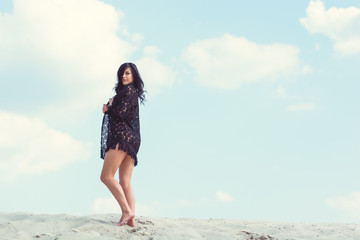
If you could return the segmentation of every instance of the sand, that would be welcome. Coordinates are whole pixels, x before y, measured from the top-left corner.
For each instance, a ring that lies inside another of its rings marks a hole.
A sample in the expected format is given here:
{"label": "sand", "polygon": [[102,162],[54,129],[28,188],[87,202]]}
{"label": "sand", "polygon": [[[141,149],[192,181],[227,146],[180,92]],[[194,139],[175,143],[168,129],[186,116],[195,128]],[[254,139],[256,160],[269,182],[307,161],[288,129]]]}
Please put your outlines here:
{"label": "sand", "polygon": [[136,222],[137,227],[124,226],[120,227],[116,225],[121,215],[112,214],[108,214],[84,216],[75,216],[64,214],[44,214],[22,213],[14,213],[0,212],[0,240],[7,240],[37,239],[46,240],[50,239],[55,240],[72,239],[81,240],[102,239],[106,240],[119,239],[174,240],[181,239],[206,239],[213,240],[217,239],[225,240],[229,239],[252,240],[328,240],[360,240],[360,224],[310,223],[289,223],[258,221],[230,220],[222,219],[210,219],[206,220],[181,218],[181,219],[145,217],[137,217]]}

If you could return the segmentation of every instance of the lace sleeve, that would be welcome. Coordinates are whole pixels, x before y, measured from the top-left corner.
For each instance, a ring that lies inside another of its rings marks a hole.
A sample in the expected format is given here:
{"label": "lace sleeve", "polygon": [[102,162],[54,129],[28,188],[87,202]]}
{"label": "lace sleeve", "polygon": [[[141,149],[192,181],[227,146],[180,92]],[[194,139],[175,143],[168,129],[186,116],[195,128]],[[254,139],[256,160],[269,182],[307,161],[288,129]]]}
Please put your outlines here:
{"label": "lace sleeve", "polygon": [[130,84],[129,85],[125,87],[125,94],[121,97],[116,96],[111,106],[109,106],[107,113],[114,116],[114,115],[121,118],[121,119],[125,119],[128,115],[132,107],[136,105],[138,100],[138,96],[136,88]]}

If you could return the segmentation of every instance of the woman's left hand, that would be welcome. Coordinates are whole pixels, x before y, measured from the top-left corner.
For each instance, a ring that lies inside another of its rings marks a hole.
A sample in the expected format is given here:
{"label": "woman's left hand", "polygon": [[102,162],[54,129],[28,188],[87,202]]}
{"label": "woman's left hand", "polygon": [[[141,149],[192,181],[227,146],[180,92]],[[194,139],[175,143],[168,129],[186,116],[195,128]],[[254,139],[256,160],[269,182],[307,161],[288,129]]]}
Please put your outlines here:
{"label": "woman's left hand", "polygon": [[108,108],[106,104],[103,104],[103,112],[104,114],[107,110],[108,112]]}

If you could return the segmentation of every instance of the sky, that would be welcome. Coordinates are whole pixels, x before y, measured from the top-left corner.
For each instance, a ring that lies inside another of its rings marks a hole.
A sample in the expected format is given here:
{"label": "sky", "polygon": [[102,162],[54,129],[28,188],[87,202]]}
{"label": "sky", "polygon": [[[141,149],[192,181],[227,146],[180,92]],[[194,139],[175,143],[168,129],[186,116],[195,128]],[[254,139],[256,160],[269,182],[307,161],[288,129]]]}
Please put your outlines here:
{"label": "sky", "polygon": [[145,85],[146,101],[140,108],[141,144],[138,156],[139,164],[134,168],[132,183],[136,199],[136,216],[180,218],[185,217],[205,219],[216,218],[296,222],[319,222],[360,223],[360,183],[359,179],[360,157],[359,67],[360,61],[360,3],[354,0],[244,1],[231,0],[217,1],[189,1],[55,0],[1,0],[0,8],[0,211],[84,215],[103,213],[121,214],[120,208],[100,178],[103,161],[100,157],[100,132],[103,115],[101,106],[115,95],[116,71],[121,64],[128,61],[136,63]]}

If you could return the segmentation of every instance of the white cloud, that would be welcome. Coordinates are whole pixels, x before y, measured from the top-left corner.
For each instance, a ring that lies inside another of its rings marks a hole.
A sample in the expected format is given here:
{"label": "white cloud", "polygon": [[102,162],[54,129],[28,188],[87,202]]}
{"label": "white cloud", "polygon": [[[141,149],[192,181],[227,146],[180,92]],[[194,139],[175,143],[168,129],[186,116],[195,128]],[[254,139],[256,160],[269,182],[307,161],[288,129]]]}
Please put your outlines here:
{"label": "white cloud", "polygon": [[360,218],[360,192],[354,192],[350,194],[349,195],[336,197],[326,199],[326,203],[329,207],[340,210],[350,217],[353,217],[359,220]]}
{"label": "white cloud", "polygon": [[123,14],[110,5],[97,0],[81,0],[77,1],[65,0],[61,1],[51,0],[18,0],[14,2],[14,13],[11,15],[4,15],[1,19],[0,31],[5,38],[1,38],[1,45],[3,49],[7,49],[9,54],[5,56],[2,56],[18,62],[22,57],[37,59],[41,58],[51,61],[60,68],[64,67],[80,73],[91,79],[75,79],[67,78],[55,79],[71,83],[78,83],[79,81],[83,84],[98,80],[96,77],[107,75],[114,72],[114,68],[122,61],[128,58],[135,49],[133,44],[122,39],[116,35],[117,31],[123,27],[119,24]]}
{"label": "white cloud", "polygon": [[[67,0],[15,0],[12,14],[6,14],[0,17],[0,68],[4,70],[0,74],[1,80],[10,86],[29,86],[24,97],[40,98],[47,108],[41,109],[35,114],[44,118],[60,119],[67,121],[90,111],[100,104],[106,93],[110,93],[115,83],[116,72],[119,64],[128,59],[137,47],[131,40],[134,36],[130,34],[126,35],[121,30],[127,27],[120,24],[124,14],[112,6],[97,0],[81,0],[77,1]],[[50,95],[51,98],[41,99],[42,95]],[[4,95],[7,89],[2,89]],[[53,94],[46,94],[46,92],[53,92]],[[120,39],[118,34],[123,33]],[[72,113],[73,118],[68,117]]]}
{"label": "white cloud", "polygon": [[[301,96],[294,94],[289,94],[287,89],[280,85],[275,89],[277,90],[270,92],[270,96],[274,98],[280,99],[288,101],[291,100],[291,101],[295,100],[300,101],[309,101],[315,98],[316,97],[310,96]],[[289,105],[287,108],[287,111],[309,111],[314,110],[315,107],[313,103],[309,102],[299,102],[301,103]]]}
{"label": "white cloud", "polygon": [[287,92],[285,88],[281,86],[277,86],[279,87],[277,88],[275,93],[271,95],[275,96],[273,97],[283,98],[287,98],[288,96]]}
{"label": "white cloud", "polygon": [[5,112],[0,112],[0,148],[1,152],[0,167],[0,179],[8,181],[15,180],[19,175],[38,174],[57,170],[72,162],[82,160],[88,160],[91,149],[91,145],[87,143],[83,143],[72,138],[69,134],[55,130],[49,127],[42,121],[36,118],[28,118],[24,116]]}
{"label": "white cloud", "polygon": [[[101,113],[101,105],[114,95],[113,87],[116,83],[116,73],[120,64],[129,60],[138,47],[143,37],[140,33],[130,33],[127,26],[123,24],[124,13],[110,5],[98,0],[14,0],[13,13],[0,15],[0,76],[1,85],[0,94],[5,101],[2,108],[6,108],[8,99],[16,98],[18,103],[32,108],[31,115],[38,116],[47,121],[72,122],[81,119],[97,107]],[[152,73],[156,70],[161,77],[155,86],[167,85],[163,78],[169,76],[168,69],[153,56],[146,56],[144,62],[149,65],[144,68],[146,77],[150,71],[150,82],[155,81]],[[153,72],[147,69],[154,66]],[[17,91],[22,86],[23,91]]]}
{"label": "white cloud", "polygon": [[328,37],[334,41],[334,49],[344,55],[352,55],[360,52],[360,9],[355,7],[341,8],[332,7],[327,10],[326,11],[324,2],[318,0],[310,2],[306,10],[307,16],[300,19],[300,23],[311,33],[319,33]]}
{"label": "white cloud", "polygon": [[299,104],[295,104],[288,106],[287,110],[290,111],[309,111],[314,110],[314,104],[312,103],[297,103]]}
{"label": "white cloud", "polygon": [[143,79],[144,80],[145,88],[150,96],[155,94],[159,92],[164,87],[169,87],[173,85],[175,81],[176,76],[176,72],[172,69],[160,63],[157,58],[161,51],[160,51],[158,47],[154,46],[148,46],[144,48],[144,56],[136,62],[136,64]]}
{"label": "white cloud", "polygon": [[313,69],[309,66],[310,65],[304,64],[302,67],[301,73],[307,75],[305,74],[309,74],[313,73]]}
{"label": "white cloud", "polygon": [[236,200],[230,195],[221,191],[217,191],[216,194],[216,199],[221,202],[232,202]]}
{"label": "white cloud", "polygon": [[275,98],[290,99],[305,100],[314,99],[314,96],[301,96],[294,94],[289,94],[287,89],[281,85],[279,85],[275,90],[270,93],[270,97],[271,96]]}
{"label": "white cloud", "polygon": [[252,42],[243,37],[237,37],[226,33],[223,37],[197,41],[189,46],[184,53],[184,59],[196,72],[195,80],[202,85],[216,88],[227,89],[232,89],[240,87],[243,83],[250,82],[255,82],[261,80],[270,79],[274,80],[292,74],[301,72],[303,67],[298,58],[299,49],[292,45],[276,43],[269,45],[265,45]]}

